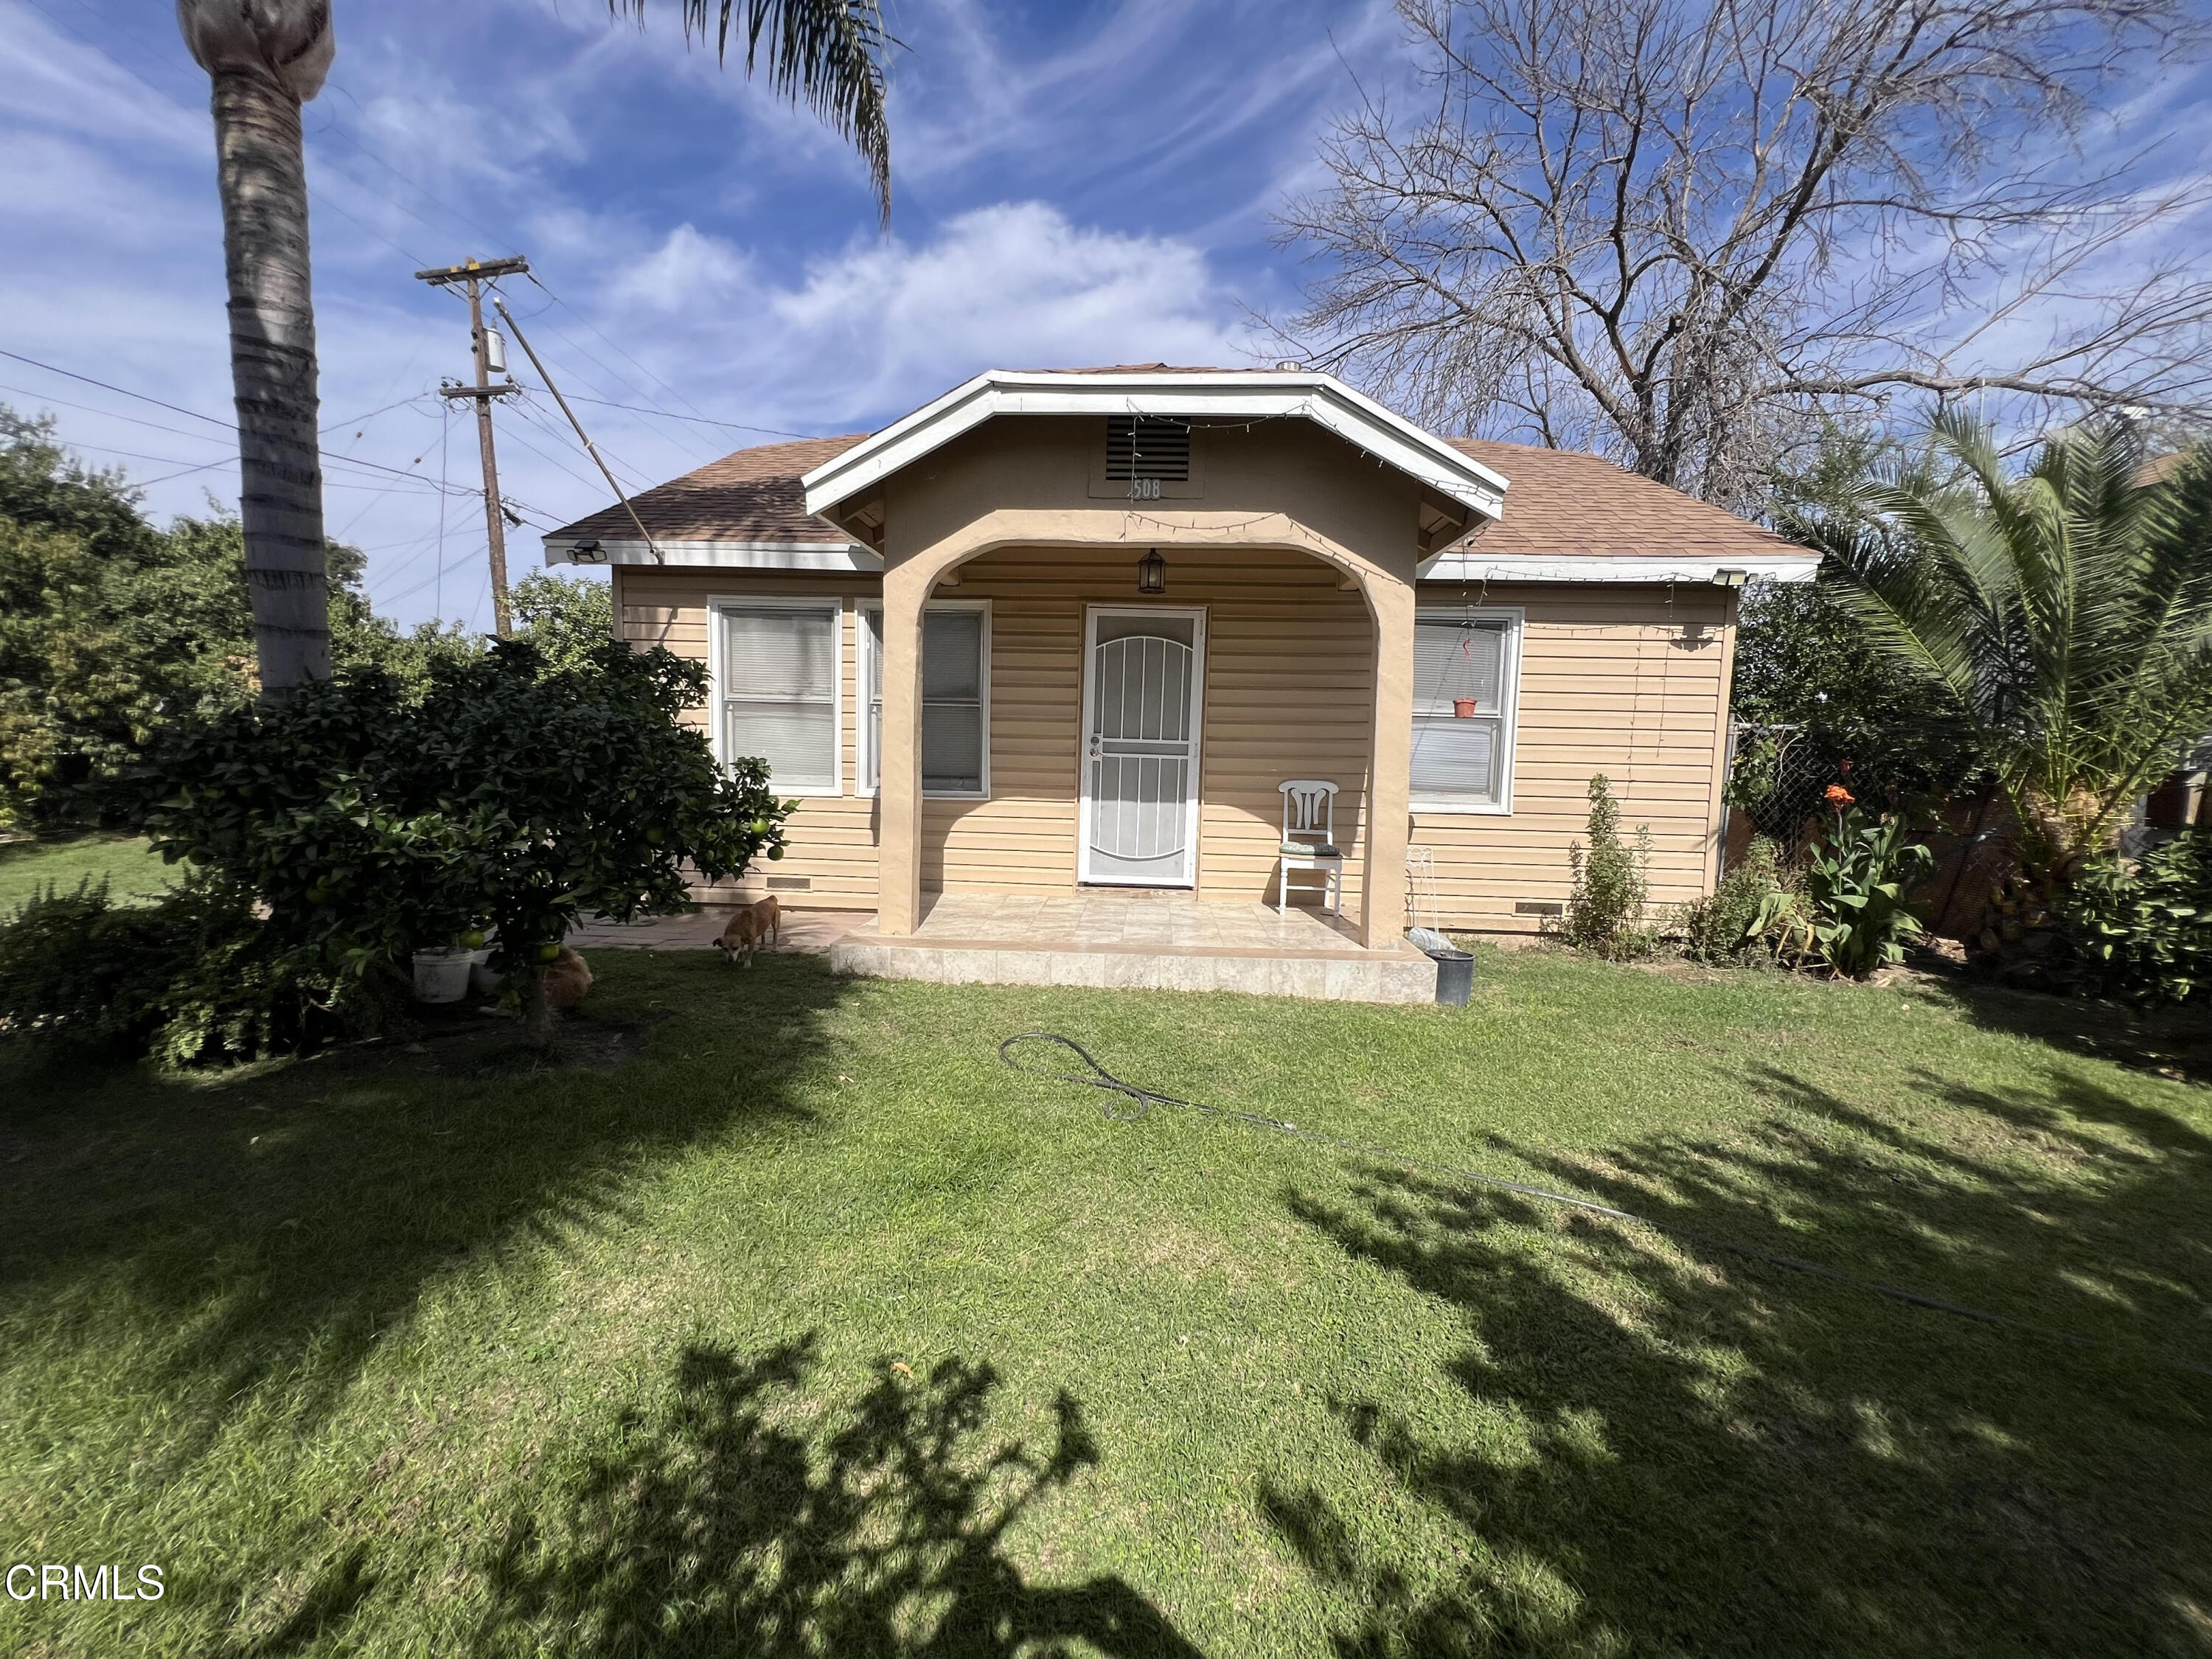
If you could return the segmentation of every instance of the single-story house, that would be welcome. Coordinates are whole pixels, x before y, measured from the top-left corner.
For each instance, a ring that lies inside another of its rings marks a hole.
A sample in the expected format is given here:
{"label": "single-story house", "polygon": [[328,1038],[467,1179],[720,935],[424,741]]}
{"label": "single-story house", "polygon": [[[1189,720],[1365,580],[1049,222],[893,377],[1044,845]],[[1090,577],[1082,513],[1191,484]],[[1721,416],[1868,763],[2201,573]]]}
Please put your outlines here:
{"label": "single-story house", "polygon": [[1327,374],[1139,367],[983,374],[878,432],[750,447],[546,536],[548,562],[609,564],[620,635],[705,660],[713,702],[696,714],[724,757],[765,757],[779,793],[799,799],[787,858],[749,874],[731,898],[777,890],[787,904],[872,913],[881,939],[911,937],[941,896],[1165,890],[1254,911],[1279,899],[1285,781],[1330,781],[1346,948],[1401,951],[1408,921],[1462,931],[1528,933],[1561,905],[1594,773],[1610,778],[1629,826],[1650,825],[1655,900],[1686,900],[1710,889],[1721,821],[1736,598],[1746,578],[1808,579],[1814,558],[1755,526],[1589,454],[1432,434]]}

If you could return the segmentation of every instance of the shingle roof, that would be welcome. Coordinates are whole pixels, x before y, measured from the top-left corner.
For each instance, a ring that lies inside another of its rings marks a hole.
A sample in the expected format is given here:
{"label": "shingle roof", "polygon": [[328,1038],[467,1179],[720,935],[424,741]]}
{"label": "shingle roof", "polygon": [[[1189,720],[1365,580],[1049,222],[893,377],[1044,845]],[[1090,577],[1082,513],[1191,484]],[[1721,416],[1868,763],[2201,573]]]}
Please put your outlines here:
{"label": "shingle roof", "polygon": [[[654,538],[672,542],[715,541],[851,544],[852,536],[805,510],[801,476],[859,442],[866,433],[748,447],[631,498],[633,507]],[[554,542],[594,538],[619,542],[635,542],[637,530],[619,503],[547,534]]]}
{"label": "shingle roof", "polygon": [[1449,443],[1509,480],[1503,517],[1456,545],[1487,556],[1652,556],[1656,555],[1729,556],[1802,550],[1772,532],[1666,485],[1629,472],[1607,459],[1587,453],[1486,440],[1451,439]]}
{"label": "shingle roof", "polygon": [[[1490,441],[1449,440],[1452,446],[1509,479],[1504,518],[1458,545],[1489,556],[1648,556],[1662,554],[1723,556],[1788,550],[1793,544],[1743,520],[1590,454]],[[745,448],[632,498],[636,512],[658,540],[850,544],[850,535],[804,509],[803,475],[848,449],[867,434],[855,434]],[[621,543],[636,539],[629,515],[617,504],[548,534],[556,543],[592,537]]]}

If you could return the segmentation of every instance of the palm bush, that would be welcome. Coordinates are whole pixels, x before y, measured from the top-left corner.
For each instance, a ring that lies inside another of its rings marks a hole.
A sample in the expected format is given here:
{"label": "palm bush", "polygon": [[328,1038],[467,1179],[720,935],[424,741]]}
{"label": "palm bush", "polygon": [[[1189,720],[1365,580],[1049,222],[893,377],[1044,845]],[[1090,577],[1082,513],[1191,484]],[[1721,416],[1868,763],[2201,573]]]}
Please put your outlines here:
{"label": "palm bush", "polygon": [[2045,441],[2025,471],[2012,473],[1988,427],[1954,415],[1938,420],[1926,453],[1874,464],[1854,485],[1784,512],[1783,527],[1827,556],[1822,573],[1894,671],[1962,722],[2011,810],[2010,850],[2027,885],[2047,898],[2110,843],[2133,801],[2173,767],[2212,722],[2212,446],[2153,459],[2137,427],[2119,419],[2094,420]]}

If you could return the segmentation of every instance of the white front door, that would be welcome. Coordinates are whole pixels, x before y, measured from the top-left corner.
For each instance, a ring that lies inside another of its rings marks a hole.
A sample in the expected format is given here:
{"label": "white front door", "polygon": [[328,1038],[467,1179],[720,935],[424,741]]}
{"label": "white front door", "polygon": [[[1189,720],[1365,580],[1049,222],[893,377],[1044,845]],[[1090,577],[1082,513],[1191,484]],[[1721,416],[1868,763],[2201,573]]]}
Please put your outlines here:
{"label": "white front door", "polygon": [[1079,880],[1086,883],[1185,888],[1194,886],[1205,639],[1204,611],[1092,607],[1086,615],[1085,750],[1080,775]]}

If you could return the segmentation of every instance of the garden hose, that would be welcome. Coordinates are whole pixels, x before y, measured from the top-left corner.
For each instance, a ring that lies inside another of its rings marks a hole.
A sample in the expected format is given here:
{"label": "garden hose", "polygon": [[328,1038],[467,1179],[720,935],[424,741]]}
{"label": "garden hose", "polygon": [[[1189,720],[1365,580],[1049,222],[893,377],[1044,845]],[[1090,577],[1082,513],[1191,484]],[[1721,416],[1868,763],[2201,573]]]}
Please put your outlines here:
{"label": "garden hose", "polygon": [[[1154,1105],[1178,1108],[1220,1121],[1231,1121],[1305,1141],[1584,1212],[1800,1273],[1867,1291],[1905,1304],[2090,1349],[2130,1355],[2159,1365],[2212,1377],[2212,1367],[2106,1343],[1875,1280],[1860,1278],[1830,1267],[1644,1216],[1597,1200],[1411,1156],[1395,1150],[1315,1132],[1288,1121],[1176,1097],[1116,1079],[1084,1048],[1060,1034],[1032,1030],[1008,1037],[998,1046],[1002,1063],[1028,1076],[1090,1087],[1126,1098],[1103,1103],[1101,1111],[1111,1121],[1136,1121],[1146,1117]],[[1018,1060],[1013,1051],[1022,1043],[1056,1044],[1080,1059],[1090,1073],[1042,1070]]]}

